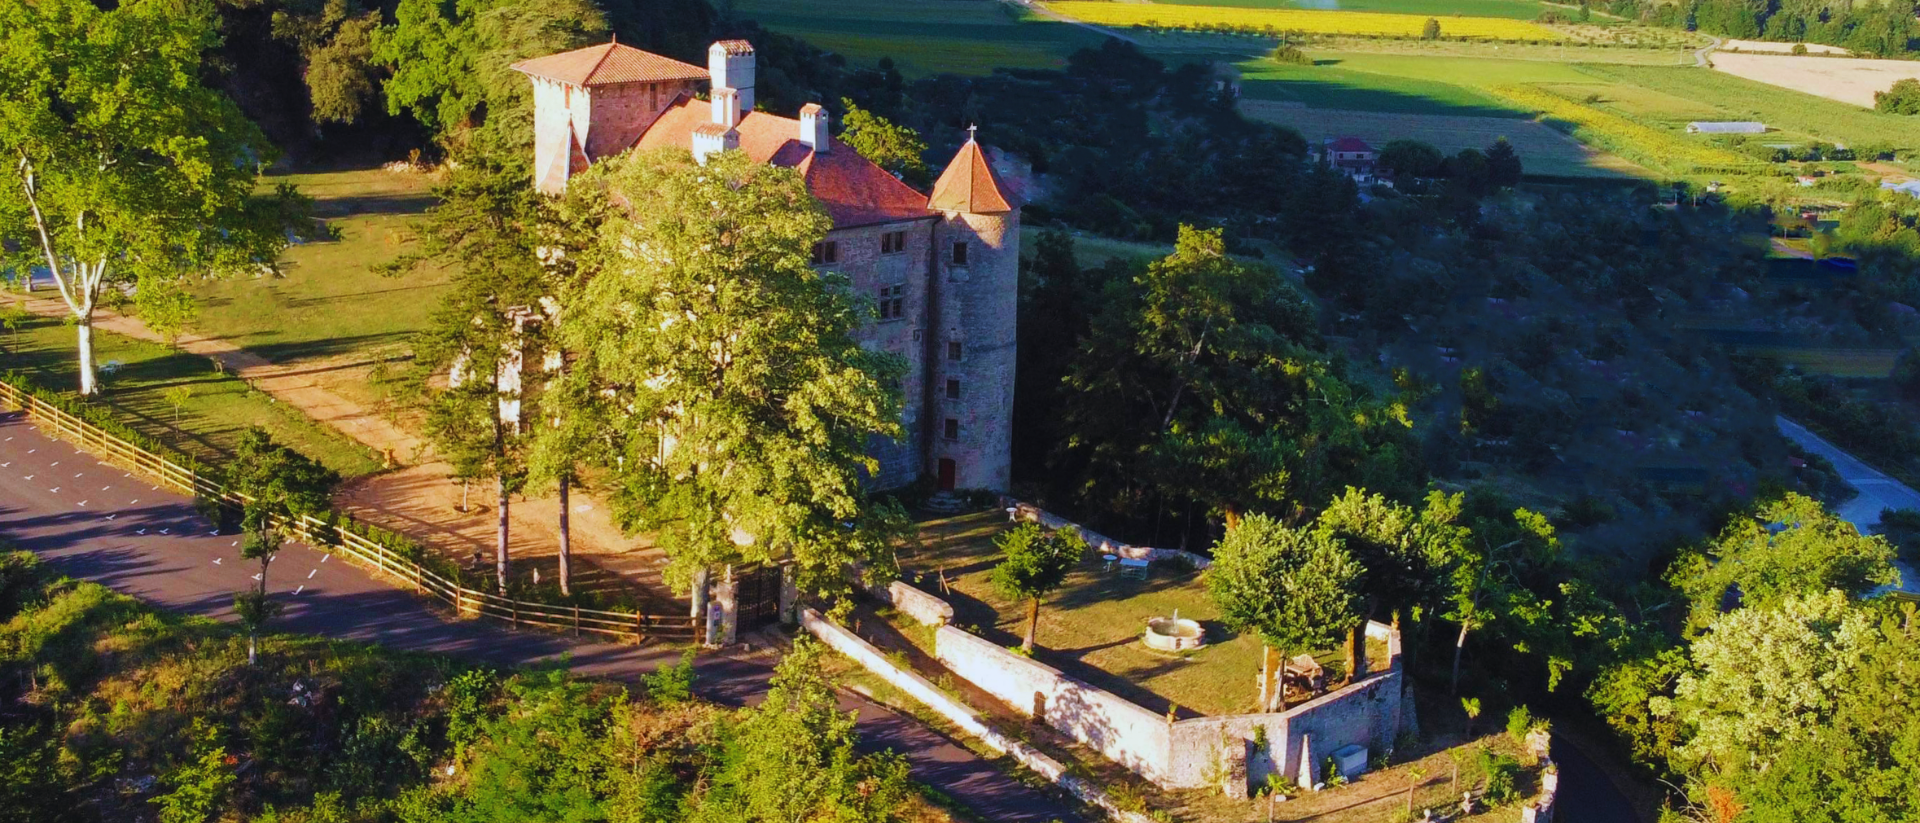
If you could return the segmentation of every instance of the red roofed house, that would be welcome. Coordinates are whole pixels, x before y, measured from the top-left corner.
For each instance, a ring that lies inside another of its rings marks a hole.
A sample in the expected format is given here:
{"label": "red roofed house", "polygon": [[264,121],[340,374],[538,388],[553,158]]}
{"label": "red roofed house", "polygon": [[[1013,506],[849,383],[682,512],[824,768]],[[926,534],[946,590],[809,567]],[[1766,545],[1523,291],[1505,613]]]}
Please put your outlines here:
{"label": "red roofed house", "polygon": [[1325,154],[1327,162],[1337,167],[1352,170],[1370,170],[1377,159],[1377,151],[1365,141],[1357,137],[1347,136],[1332,140],[1326,144]]}
{"label": "red roofed house", "polygon": [[[613,43],[523,61],[512,67],[532,78],[535,104],[535,186],[545,193],[560,194],[571,176],[595,161],[633,149],[684,148],[699,160],[717,151],[741,150],[756,161],[797,169],[834,223],[814,252],[814,264],[843,273],[878,306],[878,320],[860,333],[866,345],[903,356],[910,366],[903,383],[905,428],[916,442],[876,444],[881,487],[896,487],[931,474],[942,488],[1008,488],[1015,358],[1020,204],[996,173],[981,146],[969,139],[928,194],[917,191],[829,136],[827,110],[809,103],[793,119],[754,109],[754,48],[744,40],[715,42],[706,69]],[[709,99],[696,97],[703,84]]]}

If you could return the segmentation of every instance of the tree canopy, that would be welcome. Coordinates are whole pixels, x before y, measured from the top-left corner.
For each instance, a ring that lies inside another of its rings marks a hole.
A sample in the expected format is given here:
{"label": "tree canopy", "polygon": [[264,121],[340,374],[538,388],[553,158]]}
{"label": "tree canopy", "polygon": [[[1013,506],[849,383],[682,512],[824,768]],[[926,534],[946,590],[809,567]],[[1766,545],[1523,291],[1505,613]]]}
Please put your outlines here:
{"label": "tree canopy", "polygon": [[1044,531],[1036,524],[1024,523],[1000,535],[994,540],[1003,557],[991,574],[992,585],[1004,598],[1028,600],[1028,617],[1022,648],[1031,652],[1036,634],[1040,599],[1061,586],[1069,572],[1085,556],[1087,545],[1077,530],[1065,529]]}
{"label": "tree canopy", "polygon": [[1701,549],[1687,553],[1675,566],[1673,581],[1693,605],[1689,621],[1696,627],[1710,623],[1731,600],[1747,606],[1765,607],[1792,596],[1835,590],[1854,597],[1897,581],[1898,575],[1891,563],[1895,551],[1884,537],[1860,534],[1854,525],[1826,510],[1819,502],[1794,492],[1756,506],[1751,513],[1737,518]]}

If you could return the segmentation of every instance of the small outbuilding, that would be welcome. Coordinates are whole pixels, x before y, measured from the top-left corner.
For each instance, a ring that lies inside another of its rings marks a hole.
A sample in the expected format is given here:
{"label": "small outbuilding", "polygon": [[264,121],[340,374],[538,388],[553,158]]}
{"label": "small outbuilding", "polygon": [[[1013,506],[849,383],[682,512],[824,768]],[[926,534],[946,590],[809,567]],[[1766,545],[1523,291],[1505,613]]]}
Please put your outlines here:
{"label": "small outbuilding", "polygon": [[1687,124],[1686,131],[1691,134],[1762,134],[1766,132],[1767,128],[1764,123],[1751,121],[1697,121]]}

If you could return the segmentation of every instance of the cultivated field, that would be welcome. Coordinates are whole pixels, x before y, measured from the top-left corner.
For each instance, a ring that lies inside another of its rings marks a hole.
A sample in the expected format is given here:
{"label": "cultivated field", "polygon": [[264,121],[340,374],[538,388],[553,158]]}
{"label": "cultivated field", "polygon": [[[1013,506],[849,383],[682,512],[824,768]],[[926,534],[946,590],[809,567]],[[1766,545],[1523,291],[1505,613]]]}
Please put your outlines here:
{"label": "cultivated field", "polygon": [[[1754,119],[1784,131],[1847,145],[1879,144],[1895,148],[1920,148],[1920,122],[1913,118],[1878,113],[1809,94],[1800,93],[1725,73],[1688,68],[1668,68],[1613,65],[1582,65],[1579,70],[1595,79],[1609,82],[1619,87],[1634,87],[1710,107],[1720,114],[1709,118],[1697,109],[1671,110],[1664,117],[1649,111],[1645,116],[1676,126],[1695,119]],[[1902,61],[1861,61],[1833,58],[1757,58],[1762,59],[1793,60],[1820,65]],[[1920,75],[1920,62],[1904,64]],[[1612,96],[1614,91],[1602,91],[1602,97]]]}
{"label": "cultivated field", "polygon": [[1692,140],[1672,131],[1648,126],[1628,118],[1565,98],[1538,87],[1524,86],[1501,86],[1494,91],[1515,105],[1538,112],[1543,119],[1572,134],[1588,145],[1606,149],[1653,168],[1671,173],[1682,173],[1759,168],[1759,164],[1744,156]]}
{"label": "cultivated field", "polygon": [[1822,58],[1755,54],[1716,54],[1711,57],[1715,70],[1735,76],[1869,108],[1874,105],[1874,92],[1887,90],[1897,80],[1904,78],[1920,78],[1920,61]]}
{"label": "cultivated field", "polygon": [[[1728,51],[1791,54],[1795,44],[1791,43],[1730,39],[1724,42],[1717,52]],[[1811,53],[1841,55],[1849,54],[1848,50],[1840,47],[1813,43],[1802,43],[1806,51]]]}
{"label": "cultivated field", "polygon": [[733,0],[733,10],[771,30],[799,37],[818,47],[842,55],[858,63],[871,63],[890,56],[903,73],[913,77],[939,73],[986,74],[997,68],[1062,68],[1068,55],[1081,48],[1098,45],[1103,38],[1097,33],[1077,26],[1033,16],[1008,3],[987,0]]}
{"label": "cultivated field", "polygon": [[1421,114],[1400,114],[1312,108],[1268,101],[1244,100],[1240,107],[1247,116],[1295,128],[1312,143],[1348,135],[1361,137],[1377,147],[1396,139],[1418,139],[1450,154],[1466,148],[1484,149],[1498,139],[1505,136],[1520,154],[1527,173],[1557,176],[1645,176],[1647,170],[1616,156],[1592,151],[1546,125],[1522,119]]}
{"label": "cultivated field", "polygon": [[1287,9],[1414,14],[1445,18],[1458,16],[1503,18],[1527,21],[1533,21],[1546,6],[1538,0],[1157,0],[1166,4],[1271,9]]}
{"label": "cultivated field", "polygon": [[[1577,81],[1590,79],[1571,65],[1549,61],[1403,53],[1384,54],[1316,49],[1307,50],[1316,66],[1281,65],[1265,58],[1241,62],[1243,95],[1250,98],[1301,102],[1313,107],[1412,114],[1435,114],[1492,117],[1524,117],[1527,111],[1485,91],[1486,86]],[[1490,52],[1491,43],[1480,47]]]}
{"label": "cultivated field", "polygon": [[[1046,8],[1069,17],[1101,25],[1182,28],[1249,27],[1254,29],[1315,34],[1346,34],[1420,38],[1428,15],[1362,12],[1098,2],[1089,0],[1043,3]],[[1561,40],[1566,35],[1533,23],[1490,17],[1440,17],[1441,33],[1446,37],[1500,40]]]}

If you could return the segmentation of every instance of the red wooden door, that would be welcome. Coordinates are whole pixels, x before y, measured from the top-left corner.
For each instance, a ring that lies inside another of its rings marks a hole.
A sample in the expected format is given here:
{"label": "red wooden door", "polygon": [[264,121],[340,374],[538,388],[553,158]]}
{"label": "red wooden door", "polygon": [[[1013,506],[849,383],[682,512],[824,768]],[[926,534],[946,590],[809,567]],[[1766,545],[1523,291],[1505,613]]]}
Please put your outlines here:
{"label": "red wooden door", "polygon": [[951,458],[940,458],[938,464],[938,488],[942,491],[951,491],[955,489],[956,477],[956,464]]}

